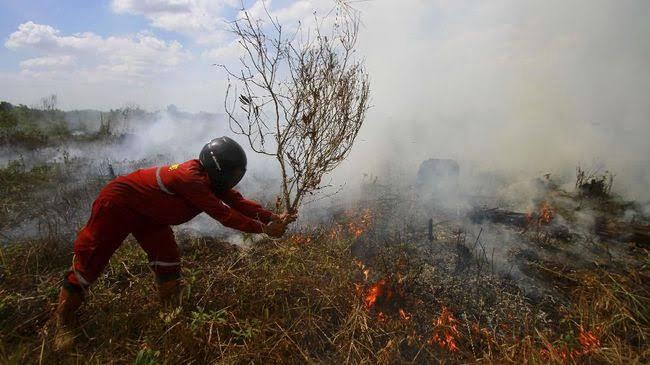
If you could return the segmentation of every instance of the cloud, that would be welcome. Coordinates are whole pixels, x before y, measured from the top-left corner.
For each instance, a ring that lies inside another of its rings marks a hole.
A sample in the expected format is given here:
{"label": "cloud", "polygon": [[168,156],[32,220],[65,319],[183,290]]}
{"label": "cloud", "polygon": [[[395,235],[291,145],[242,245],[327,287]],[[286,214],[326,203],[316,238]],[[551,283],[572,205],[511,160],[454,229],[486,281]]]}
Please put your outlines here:
{"label": "cloud", "polygon": [[[282,25],[282,31],[285,39],[295,34],[300,27],[304,32],[297,33],[307,37],[309,29],[313,33],[316,21],[318,17],[320,30],[329,29],[333,23],[334,17],[330,16],[335,6],[335,2],[331,0],[301,0],[278,4],[269,0],[250,1],[250,6],[245,6],[245,10],[251,19],[258,21],[268,34],[276,34],[269,19],[269,15],[276,22]],[[213,62],[224,64],[238,64],[238,58],[244,55],[243,50],[233,33],[227,33],[226,38],[213,47],[203,52],[202,56]],[[232,19],[244,19],[244,11],[240,9]],[[297,39],[306,39],[298,37]]]}
{"label": "cloud", "polygon": [[[22,61],[20,65],[24,75],[55,77],[59,76],[69,78],[68,67],[74,63],[77,67],[73,71],[87,80],[116,79],[124,78],[137,79],[144,79],[173,69],[192,57],[178,41],[164,41],[147,32],[143,32],[131,37],[102,37],[90,32],[67,35],[61,35],[60,31],[51,26],[39,24],[30,21],[19,25],[18,30],[11,34],[5,44],[7,48],[17,51],[23,49],[42,54],[43,56]],[[65,70],[65,74],[56,72]]]}
{"label": "cloud", "polygon": [[189,12],[193,1],[185,0],[146,0],[142,1],[126,0],[114,0],[112,3],[112,7],[115,12],[122,13],[144,14],[157,13],[180,13]]}
{"label": "cloud", "polygon": [[[229,23],[231,15],[226,18],[225,13],[240,16],[236,11],[240,10],[242,3],[238,0],[215,1],[209,0],[147,0],[143,1],[129,0],[113,0],[111,4],[113,11],[119,14],[127,14],[140,15],[149,20],[151,26],[184,35],[189,37],[198,44],[213,47],[213,51],[230,42],[232,36]],[[289,32],[298,26],[298,21],[311,22],[315,11],[321,15],[325,14],[333,8],[334,4],[333,0],[301,0],[288,2],[284,1],[278,4],[270,0],[258,0],[254,1],[244,1],[244,6],[254,18],[263,19],[267,18],[265,7],[270,11],[273,17],[283,24]]]}
{"label": "cloud", "polygon": [[18,30],[10,35],[5,44],[6,48],[15,49],[26,47],[32,47],[44,49],[55,48],[57,47],[57,40],[60,40],[59,31],[52,27],[47,25],[36,24],[36,23],[30,21],[19,25]]}
{"label": "cloud", "polygon": [[239,3],[235,0],[225,1],[199,0],[147,0],[143,1],[129,0],[113,0],[112,6],[113,11],[119,14],[125,13],[143,16],[150,21],[151,26],[187,36],[200,44],[216,44],[223,40],[226,36],[227,25],[222,16],[223,9],[228,6],[232,7]]}
{"label": "cloud", "polygon": [[75,63],[75,57],[68,55],[63,55],[61,56],[54,56],[33,58],[22,61],[20,63],[21,68],[25,69],[46,68],[57,68],[70,66]]}

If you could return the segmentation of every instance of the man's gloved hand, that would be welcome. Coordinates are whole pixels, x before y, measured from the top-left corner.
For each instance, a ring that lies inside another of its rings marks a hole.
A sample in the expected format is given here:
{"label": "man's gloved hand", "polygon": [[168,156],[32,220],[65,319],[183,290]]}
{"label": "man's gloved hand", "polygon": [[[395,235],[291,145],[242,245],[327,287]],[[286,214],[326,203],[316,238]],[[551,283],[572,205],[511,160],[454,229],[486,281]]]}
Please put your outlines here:
{"label": "man's gloved hand", "polygon": [[270,219],[274,222],[278,221],[287,224],[294,222],[297,218],[297,213],[293,213],[286,212],[279,214],[274,214]]}
{"label": "man's gloved hand", "polygon": [[286,223],[280,220],[275,220],[265,226],[263,230],[264,233],[272,237],[277,238],[281,237],[285,232],[288,223]]}
{"label": "man's gloved hand", "polygon": [[264,233],[272,237],[277,238],[281,237],[285,232],[288,225],[293,222],[297,219],[297,213],[284,212],[280,214],[274,214],[271,218],[271,222],[264,227]]}

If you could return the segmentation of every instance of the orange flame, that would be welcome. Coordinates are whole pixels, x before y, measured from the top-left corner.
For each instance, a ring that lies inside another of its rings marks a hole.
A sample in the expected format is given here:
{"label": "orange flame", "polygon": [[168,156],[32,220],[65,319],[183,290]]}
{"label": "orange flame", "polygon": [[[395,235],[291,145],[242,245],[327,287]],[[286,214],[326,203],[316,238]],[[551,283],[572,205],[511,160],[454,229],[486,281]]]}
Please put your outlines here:
{"label": "orange flame", "polygon": [[437,344],[442,348],[454,352],[459,351],[456,342],[456,338],[459,334],[457,327],[457,320],[454,318],[452,313],[444,305],[438,318],[435,322],[434,333],[428,342],[430,345]]}
{"label": "orange flame", "polygon": [[328,235],[328,237],[332,240],[337,239],[339,235],[339,227],[333,227],[330,231]]}
{"label": "orange flame", "polygon": [[364,281],[368,281],[370,273],[370,269],[366,267],[364,263],[357,259],[354,259],[353,261],[359,268],[362,272],[364,276]]}
{"label": "orange flame", "polygon": [[540,205],[537,213],[526,213],[527,220],[529,225],[541,226],[550,224],[553,220],[555,216],[556,210],[551,207],[547,201],[545,201]]}
{"label": "orange flame", "polygon": [[582,347],[582,354],[585,354],[593,352],[600,348],[601,344],[599,339],[593,332],[587,331],[581,326],[580,329],[579,337],[578,339]]}
{"label": "orange flame", "polygon": [[299,234],[295,234],[290,236],[290,239],[296,243],[300,245],[304,245],[309,244],[312,242],[312,237],[308,235]]}
{"label": "orange flame", "polygon": [[410,320],[412,316],[407,312],[403,309],[400,308],[399,310],[399,314],[402,319],[405,320]]}
{"label": "orange flame", "polygon": [[364,298],[364,303],[367,309],[371,309],[376,303],[378,298],[386,294],[386,287],[387,281],[384,277],[370,287],[367,292]]}
{"label": "orange flame", "polygon": [[347,223],[348,233],[356,239],[362,236],[367,230],[370,226],[372,222],[373,216],[371,209],[365,209],[362,213],[358,221],[351,220]]}
{"label": "orange flame", "polygon": [[601,341],[594,332],[588,331],[581,326],[579,328],[578,341],[580,345],[578,348],[569,349],[567,345],[562,345],[555,347],[549,343],[546,344],[546,349],[541,350],[541,356],[547,357],[552,354],[560,357],[564,360],[570,359],[574,360],[582,356],[587,355],[596,351],[601,347]]}
{"label": "orange flame", "polygon": [[549,204],[545,201],[546,202],[543,202],[540,208],[539,214],[539,218],[538,219],[540,223],[545,225],[550,224],[553,219],[555,214],[555,210],[551,208]]}

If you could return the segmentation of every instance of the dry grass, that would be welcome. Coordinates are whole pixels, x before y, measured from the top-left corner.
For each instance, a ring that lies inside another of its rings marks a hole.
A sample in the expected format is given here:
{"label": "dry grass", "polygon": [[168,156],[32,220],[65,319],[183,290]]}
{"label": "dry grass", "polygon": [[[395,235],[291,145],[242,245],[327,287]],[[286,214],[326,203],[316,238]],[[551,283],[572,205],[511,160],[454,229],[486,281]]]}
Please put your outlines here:
{"label": "dry grass", "polygon": [[[390,255],[399,263],[374,269],[367,281],[351,250],[353,239],[346,234],[316,233],[309,236],[297,235],[282,241],[265,241],[244,251],[227,243],[199,237],[181,236],[185,285],[182,306],[165,310],[157,302],[145,256],[133,242],[126,242],[113,258],[103,277],[97,282],[80,314],[81,335],[73,352],[55,355],[41,331],[53,307],[62,274],[70,259],[70,247],[49,241],[14,244],[2,248],[0,259],[2,274],[0,291],[0,363],[132,363],[141,364],[170,363],[436,363],[645,363],[650,360],[648,345],[648,270],[617,274],[602,271],[564,272],[549,269],[563,286],[573,305],[559,308],[553,321],[539,321],[533,304],[485,279],[481,293],[468,296],[466,288],[434,270],[422,269],[402,280],[395,295],[369,309],[363,304],[368,289],[377,277],[400,278],[393,270],[411,273],[422,262],[408,259],[409,251],[391,247]],[[399,316],[398,308],[406,313]]]}

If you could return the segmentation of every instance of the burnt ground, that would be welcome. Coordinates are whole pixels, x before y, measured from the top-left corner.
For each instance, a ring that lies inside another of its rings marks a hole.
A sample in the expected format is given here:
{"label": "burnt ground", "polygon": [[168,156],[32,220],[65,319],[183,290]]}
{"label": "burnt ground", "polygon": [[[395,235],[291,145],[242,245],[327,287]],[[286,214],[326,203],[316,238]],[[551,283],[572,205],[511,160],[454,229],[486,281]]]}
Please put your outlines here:
{"label": "burnt ground", "polygon": [[[16,165],[2,169],[2,244],[0,255],[0,363],[348,363],[647,363],[650,359],[648,344],[649,322],[647,218],[636,204],[611,197],[596,199],[552,188],[535,195],[530,211],[513,209],[487,197],[454,199],[455,205],[435,196],[424,197],[417,189],[404,189],[378,184],[367,185],[358,200],[340,209],[332,208],[320,223],[297,227],[282,240],[260,240],[236,247],[225,240],[230,234],[207,235],[188,228],[175,231],[183,253],[184,292],[181,306],[165,309],[157,303],[146,259],[132,239],[127,240],[89,295],[88,303],[81,309],[75,348],[67,353],[53,353],[48,322],[55,304],[58,286],[71,258],[71,237],[85,218],[87,206],[107,178],[103,166],[75,159],[38,166]],[[129,161],[116,168],[129,169]]]}

